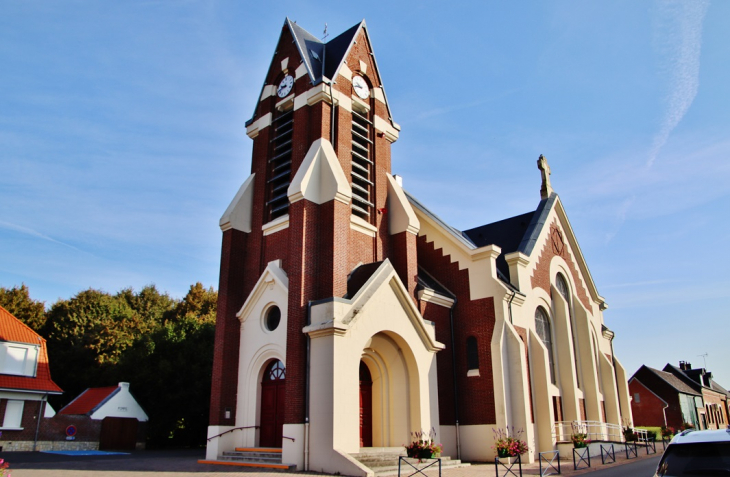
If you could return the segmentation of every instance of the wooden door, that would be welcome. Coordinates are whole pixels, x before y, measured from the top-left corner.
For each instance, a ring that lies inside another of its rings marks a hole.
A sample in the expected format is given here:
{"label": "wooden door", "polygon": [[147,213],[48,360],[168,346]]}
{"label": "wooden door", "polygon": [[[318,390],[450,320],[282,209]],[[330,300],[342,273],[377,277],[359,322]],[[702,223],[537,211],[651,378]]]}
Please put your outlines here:
{"label": "wooden door", "polygon": [[99,450],[135,450],[137,437],[138,423],[137,418],[105,417],[102,422],[99,446]]}
{"label": "wooden door", "polygon": [[267,367],[262,381],[261,404],[260,427],[259,445],[262,447],[269,447],[280,448],[282,445],[282,435],[284,419],[285,387],[285,370],[282,361],[274,361]]}
{"label": "wooden door", "polygon": [[366,364],[361,361],[360,366],[360,418],[360,447],[372,447],[372,378]]}

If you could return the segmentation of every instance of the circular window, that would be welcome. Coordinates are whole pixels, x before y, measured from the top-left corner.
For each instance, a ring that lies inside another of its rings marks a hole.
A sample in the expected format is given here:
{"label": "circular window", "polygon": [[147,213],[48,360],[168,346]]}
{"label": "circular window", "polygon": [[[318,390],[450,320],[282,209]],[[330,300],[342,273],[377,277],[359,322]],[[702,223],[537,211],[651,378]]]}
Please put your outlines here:
{"label": "circular window", "polygon": [[266,315],[265,322],[266,327],[269,331],[273,331],[279,326],[281,319],[281,313],[280,309],[276,306],[272,306],[268,311]]}

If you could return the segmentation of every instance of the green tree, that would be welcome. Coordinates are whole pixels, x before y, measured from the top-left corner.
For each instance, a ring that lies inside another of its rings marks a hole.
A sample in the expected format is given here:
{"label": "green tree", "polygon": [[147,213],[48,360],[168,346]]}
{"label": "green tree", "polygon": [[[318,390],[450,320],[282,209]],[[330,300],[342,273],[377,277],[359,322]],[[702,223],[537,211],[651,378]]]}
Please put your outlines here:
{"label": "green tree", "polygon": [[173,317],[175,313],[176,306],[178,306],[179,300],[174,300],[166,293],[160,293],[157,289],[155,285],[147,285],[136,294],[132,288],[126,288],[117,293],[117,297],[125,301],[144,323],[157,327]]}
{"label": "green tree", "polygon": [[137,315],[125,300],[98,290],[91,289],[80,292],[69,300],[60,300],[54,304],[48,313],[46,322],[41,334],[47,338],[50,365],[53,378],[65,391],[64,395],[52,403],[59,406],[59,401],[68,402],[86,388],[115,384],[108,382],[107,372],[118,363],[123,352],[140,336],[153,328]]}
{"label": "green tree", "polygon": [[148,425],[148,444],[150,448],[169,447],[198,447],[204,445],[208,423],[214,340],[217,293],[211,288],[207,289],[197,282],[176,306],[172,314],[166,314],[167,320],[153,332],[140,337],[125,354],[115,373],[119,380],[132,382],[134,395],[150,417]]}
{"label": "green tree", "polygon": [[21,321],[37,332],[43,328],[46,320],[45,307],[45,302],[34,300],[30,297],[28,288],[24,283],[19,287],[15,286],[9,289],[0,286],[0,305]]}
{"label": "green tree", "polygon": [[188,292],[181,302],[179,302],[175,310],[174,319],[179,320],[185,317],[190,317],[195,319],[196,321],[213,323],[215,322],[217,307],[217,292],[211,287],[207,289],[199,282],[191,286]]}

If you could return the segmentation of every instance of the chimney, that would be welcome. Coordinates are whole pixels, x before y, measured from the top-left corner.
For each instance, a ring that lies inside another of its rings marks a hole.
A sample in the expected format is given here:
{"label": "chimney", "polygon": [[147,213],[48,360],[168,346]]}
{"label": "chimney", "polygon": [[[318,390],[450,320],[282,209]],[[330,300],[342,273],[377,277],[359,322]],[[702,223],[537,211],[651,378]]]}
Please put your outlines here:
{"label": "chimney", "polygon": [[130,385],[128,382],[120,382],[117,387],[128,390]]}
{"label": "chimney", "polygon": [[689,362],[681,361],[679,362],[679,366],[682,371],[686,371],[691,369],[691,365]]}

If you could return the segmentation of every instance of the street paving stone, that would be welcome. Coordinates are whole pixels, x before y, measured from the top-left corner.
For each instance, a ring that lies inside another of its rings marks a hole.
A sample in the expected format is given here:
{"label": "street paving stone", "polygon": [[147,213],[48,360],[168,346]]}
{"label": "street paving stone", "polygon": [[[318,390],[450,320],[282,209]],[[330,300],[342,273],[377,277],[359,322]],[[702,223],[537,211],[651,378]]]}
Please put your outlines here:
{"label": "street paving stone", "polygon": [[[0,457],[9,462],[13,477],[174,477],[210,477],[223,475],[230,476],[262,477],[311,476],[320,476],[325,474],[310,472],[289,472],[216,465],[199,464],[198,459],[204,458],[204,450],[184,450],[182,451],[140,451],[122,456],[64,456],[27,452],[1,453]],[[600,456],[591,458],[592,468],[575,471],[571,461],[561,461],[561,475],[580,475],[615,466],[620,466],[661,455],[661,449],[656,455],[639,454],[638,458],[628,460],[617,450],[615,464],[602,465]],[[490,477],[495,475],[494,463],[474,463],[469,467],[454,469],[445,469],[442,473],[442,477]],[[523,475],[540,475],[538,462],[523,465]],[[429,477],[438,476],[438,471],[424,473]],[[403,472],[404,477],[410,474]],[[519,474],[515,466],[515,474]]]}

